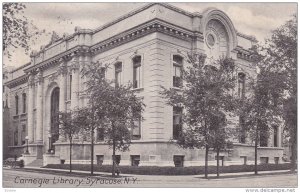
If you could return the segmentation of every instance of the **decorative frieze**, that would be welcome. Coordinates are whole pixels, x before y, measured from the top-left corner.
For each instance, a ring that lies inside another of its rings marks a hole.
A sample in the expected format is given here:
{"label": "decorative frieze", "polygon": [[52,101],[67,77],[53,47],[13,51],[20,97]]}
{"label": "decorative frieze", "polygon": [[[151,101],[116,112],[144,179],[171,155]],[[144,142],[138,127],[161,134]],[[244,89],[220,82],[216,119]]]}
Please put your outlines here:
{"label": "decorative frieze", "polygon": [[9,88],[13,88],[22,84],[25,84],[28,80],[28,75],[24,74],[26,75],[21,76],[6,83],[4,84]]}

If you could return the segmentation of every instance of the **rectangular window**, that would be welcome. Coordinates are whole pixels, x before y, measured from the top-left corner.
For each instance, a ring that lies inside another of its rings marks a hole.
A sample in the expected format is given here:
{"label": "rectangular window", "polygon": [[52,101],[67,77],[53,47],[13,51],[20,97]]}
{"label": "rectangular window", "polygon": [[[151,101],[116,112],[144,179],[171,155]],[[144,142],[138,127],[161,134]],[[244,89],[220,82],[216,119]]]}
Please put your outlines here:
{"label": "rectangular window", "polygon": [[260,157],[260,164],[268,164],[269,162],[269,158],[267,157]]}
{"label": "rectangular window", "polygon": [[23,101],[22,99],[23,105],[23,113],[26,113],[26,95],[27,94],[23,93],[22,97]]}
{"label": "rectangular window", "polygon": [[139,88],[141,87],[140,83],[141,85],[141,56],[137,56],[133,58],[133,88]]}
{"label": "rectangular window", "polygon": [[180,107],[173,107],[173,139],[178,139],[182,130],[182,110],[184,110]]}
{"label": "rectangular window", "polygon": [[238,95],[242,100],[245,96],[245,77],[246,77],[244,73],[238,73]]}
{"label": "rectangular window", "polygon": [[269,139],[268,127],[269,126],[265,125],[262,127],[266,127],[260,131],[259,139],[260,143],[260,147],[267,147],[268,145],[268,137]]}
{"label": "rectangular window", "polygon": [[136,120],[134,121],[133,122],[132,135],[132,139],[136,140],[141,138],[141,120]]}
{"label": "rectangular window", "polygon": [[21,137],[22,145],[26,144],[25,143],[25,139],[26,135],[25,137],[26,133],[26,125],[22,125],[22,130]]}
{"label": "rectangular window", "polygon": [[18,113],[19,107],[18,109],[19,104],[19,100],[18,96],[15,96],[15,106],[16,110],[15,108],[16,112],[16,115],[18,115]]}
{"label": "rectangular window", "polygon": [[116,166],[117,165],[121,164],[120,163],[121,157],[121,155],[115,155],[115,159],[114,159],[112,155],[112,159],[115,160]]}
{"label": "rectangular window", "polygon": [[104,139],[104,132],[103,128],[97,128],[97,141],[103,141]]}
{"label": "rectangular window", "polygon": [[224,156],[219,156],[219,158],[216,157],[218,156],[215,156],[215,160],[217,160],[218,158],[219,164],[220,166],[224,166]]}
{"label": "rectangular window", "polygon": [[247,156],[240,156],[241,160],[242,158],[243,165],[247,165]]}
{"label": "rectangular window", "polygon": [[274,157],[274,162],[275,164],[279,164],[279,157]]}
{"label": "rectangular window", "polygon": [[14,146],[18,146],[18,130],[16,127],[16,130],[14,132]]}
{"label": "rectangular window", "polygon": [[174,155],[173,158],[174,163],[175,167],[183,167],[184,163],[184,156],[178,155]]}
{"label": "rectangular window", "polygon": [[131,166],[139,166],[140,160],[140,155],[131,155]]}
{"label": "rectangular window", "polygon": [[104,159],[104,155],[96,155],[97,160],[97,164],[98,166],[102,166]]}
{"label": "rectangular window", "polygon": [[121,62],[117,62],[119,63],[115,64],[115,83],[117,88],[119,85],[121,85],[121,78],[122,68],[122,64]]}
{"label": "rectangular window", "polygon": [[245,144],[246,140],[246,135],[245,124],[245,120],[243,116],[241,116],[239,117],[240,129],[240,143],[241,143]]}
{"label": "rectangular window", "polygon": [[273,127],[274,131],[274,137],[273,135],[274,141],[274,147],[278,147],[278,127],[276,126]]}
{"label": "rectangular window", "polygon": [[182,74],[181,70],[182,72],[183,63],[183,59],[182,57],[178,55],[174,55],[173,58],[173,87],[178,87],[182,86]]}
{"label": "rectangular window", "polygon": [[72,75],[70,75],[69,78],[69,100],[71,100],[72,92]]}

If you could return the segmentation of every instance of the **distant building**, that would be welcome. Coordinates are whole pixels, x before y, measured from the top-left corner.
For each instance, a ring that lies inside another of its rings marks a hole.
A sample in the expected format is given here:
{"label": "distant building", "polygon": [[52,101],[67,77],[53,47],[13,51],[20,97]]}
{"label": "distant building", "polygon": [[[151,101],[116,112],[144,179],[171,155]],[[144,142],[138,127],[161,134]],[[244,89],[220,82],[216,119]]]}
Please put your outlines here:
{"label": "distant building", "polygon": [[[8,146],[10,155],[21,155],[25,150],[26,145],[25,136],[29,137],[29,154],[23,155],[26,165],[38,159],[43,161],[44,165],[51,163],[59,163],[63,160],[69,162],[69,146],[67,140],[52,133],[57,129],[53,124],[53,117],[58,110],[62,111],[85,106],[88,99],[84,96],[77,94],[84,88],[83,79],[78,75],[82,64],[99,61],[113,64],[106,73],[108,78],[114,79],[120,84],[133,82],[134,90],[138,96],[143,97],[146,108],[144,114],[145,121],[136,124],[132,131],[133,139],[129,152],[117,152],[120,165],[130,165],[183,166],[204,165],[205,150],[186,150],[168,142],[171,138],[175,139],[181,126],[179,122],[181,114],[180,109],[173,108],[165,104],[159,94],[160,86],[168,87],[178,87],[180,83],[180,69],[187,64],[186,53],[196,52],[206,54],[209,60],[217,59],[221,56],[227,56],[233,58],[238,68],[237,94],[241,96],[245,94],[245,88],[248,76],[255,76],[255,68],[250,61],[250,49],[256,42],[254,37],[237,32],[230,18],[223,12],[214,8],[208,9],[202,13],[191,13],[168,4],[152,3],[125,15],[103,26],[93,30],[76,28],[74,34],[65,36],[61,38],[54,36],[49,44],[42,47],[40,51],[31,53],[31,62],[10,73],[11,79],[5,84],[9,91],[9,97],[8,104],[11,122],[9,128],[10,136]],[[234,149],[221,152],[221,158],[224,164],[254,164],[254,148],[248,138],[246,132],[241,132],[239,139],[233,139]],[[261,140],[258,155],[261,163],[277,163],[282,160],[283,152],[281,145],[282,130],[277,126],[269,137]],[[89,139],[79,135],[73,148],[73,163],[90,163],[90,148]],[[102,164],[112,164],[112,150],[104,143],[100,133],[96,132],[95,157],[95,163]],[[209,156],[210,164],[215,164],[216,152],[210,151]]]}

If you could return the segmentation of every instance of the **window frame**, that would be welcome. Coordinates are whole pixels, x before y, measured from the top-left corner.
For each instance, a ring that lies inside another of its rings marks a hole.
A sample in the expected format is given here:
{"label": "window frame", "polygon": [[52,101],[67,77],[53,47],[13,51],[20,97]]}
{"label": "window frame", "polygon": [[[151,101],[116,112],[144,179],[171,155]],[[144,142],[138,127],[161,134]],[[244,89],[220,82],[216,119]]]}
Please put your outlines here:
{"label": "window frame", "polygon": [[[184,62],[184,57],[178,54],[173,54],[172,57],[172,86],[176,88],[180,88],[183,84],[182,79],[182,73]],[[179,77],[178,75],[177,77],[177,71],[181,72],[180,73]],[[179,58],[180,62],[178,62],[178,60]],[[175,58],[178,57],[177,59]]]}
{"label": "window frame", "polygon": [[73,82],[72,78],[73,80],[72,74],[69,74],[68,79],[69,79],[68,83],[69,81],[69,90],[68,88],[69,93],[68,100],[71,100],[72,98],[72,80]]}
{"label": "window frame", "polygon": [[115,70],[114,69],[115,79],[115,83],[116,87],[117,87],[122,84],[122,79],[123,63],[121,62],[116,62],[114,66]]}
{"label": "window frame", "polygon": [[[133,89],[141,88],[141,73],[142,69],[141,71],[142,63],[142,57],[141,55],[137,55],[132,58],[133,72]],[[134,61],[136,60],[138,59],[138,61]]]}
{"label": "window frame", "polygon": [[238,97],[242,99],[246,98],[245,97],[245,92],[246,78],[246,74],[243,72],[239,72],[238,75]]}
{"label": "window frame", "polygon": [[[172,129],[173,127],[172,137],[175,141],[176,140],[178,139],[183,128],[182,115],[183,117],[183,107],[174,106],[173,109],[173,122]],[[178,115],[179,119],[180,124],[179,122],[179,124],[175,124],[175,120]],[[180,109],[180,113],[179,111]]]}
{"label": "window frame", "polygon": [[22,112],[25,113],[27,112],[27,107],[26,103],[27,97],[26,93],[23,93],[22,95],[22,99],[23,107]]}
{"label": "window frame", "polygon": [[19,113],[19,99],[18,95],[15,95],[15,114],[18,115]]}

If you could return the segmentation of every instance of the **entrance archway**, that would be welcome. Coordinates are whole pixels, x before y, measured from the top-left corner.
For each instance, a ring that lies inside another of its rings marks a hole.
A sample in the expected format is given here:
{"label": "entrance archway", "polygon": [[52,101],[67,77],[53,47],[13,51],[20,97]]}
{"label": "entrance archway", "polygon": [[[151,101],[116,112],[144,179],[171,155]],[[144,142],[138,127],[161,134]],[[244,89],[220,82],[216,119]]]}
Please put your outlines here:
{"label": "entrance archway", "polygon": [[49,148],[49,150],[53,150],[54,152],[54,147],[52,144],[56,142],[58,140],[59,136],[59,126],[58,122],[59,114],[59,99],[60,91],[59,87],[55,87],[57,88],[54,88],[51,94],[51,111],[50,115],[51,125],[51,145]]}

